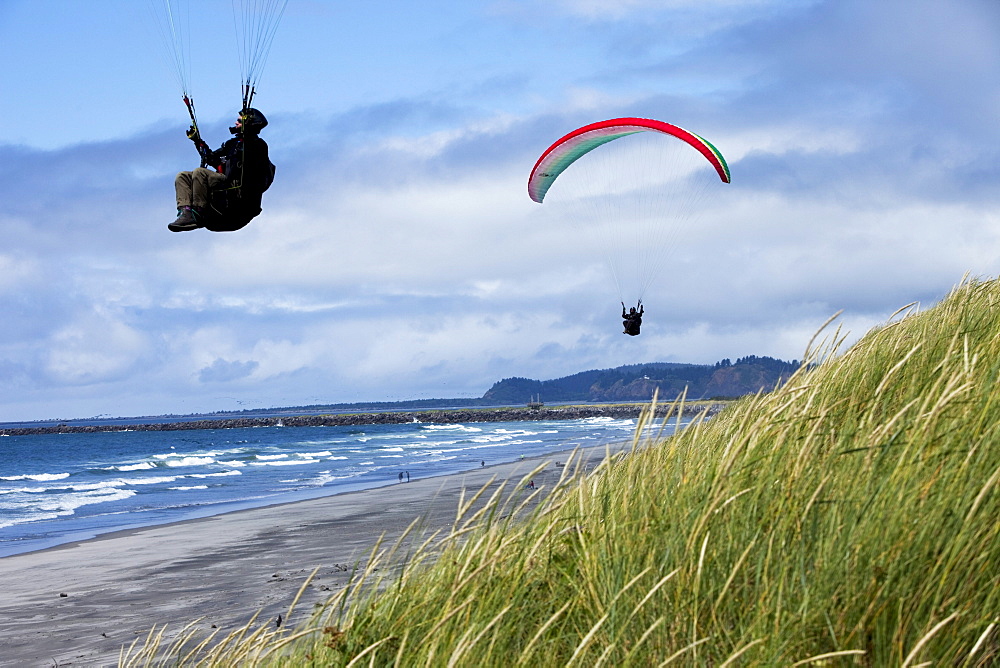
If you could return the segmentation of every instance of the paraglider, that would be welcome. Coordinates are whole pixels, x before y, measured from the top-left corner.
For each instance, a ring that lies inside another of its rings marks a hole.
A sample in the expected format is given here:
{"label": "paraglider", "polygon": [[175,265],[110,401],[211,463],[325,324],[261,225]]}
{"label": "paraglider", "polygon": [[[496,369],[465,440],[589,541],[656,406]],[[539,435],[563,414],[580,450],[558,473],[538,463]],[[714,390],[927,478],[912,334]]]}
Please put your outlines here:
{"label": "paraglider", "polygon": [[[602,245],[621,300],[625,334],[639,335],[644,293],[656,278],[665,256],[675,244],[679,231],[701,214],[713,180],[730,183],[729,167],[720,151],[704,138],[674,125],[653,119],[626,117],[592,123],[573,130],[550,145],[537,160],[528,179],[528,195],[534,202],[542,203],[551,189],[560,194],[558,208],[567,217],[589,220],[596,219],[606,235]],[[635,291],[636,307],[626,314],[623,295]]]}
{"label": "paraglider", "polygon": [[244,227],[261,212],[262,195],[273,182],[276,167],[270,162],[267,145],[258,133],[269,123],[263,114],[252,106],[257,84],[287,0],[233,0],[233,16],[240,55],[242,102],[235,125],[229,128],[234,136],[213,152],[202,138],[190,89],[190,4],[183,0],[151,0],[153,12],[174,68],[191,122],[187,137],[193,141],[201,159],[201,166],[190,171],[181,171],[175,178],[177,217],[167,228],[176,233],[202,228],[212,231],[234,231]]}
{"label": "paraglider", "polygon": [[623,333],[632,336],[640,335],[641,321],[644,310],[640,300],[638,304],[638,312],[634,306],[630,308],[628,313],[626,313],[624,302],[622,302]]}
{"label": "paraglider", "polygon": [[229,131],[235,136],[213,152],[201,137],[197,128],[193,124],[186,134],[194,143],[202,160],[202,166],[194,170],[178,173],[175,179],[175,187],[178,216],[167,228],[174,232],[188,231],[204,227],[211,231],[234,231],[242,228],[261,212],[261,196],[273,182],[275,167],[269,160],[267,143],[257,135],[267,124],[266,117],[256,109],[246,108],[240,112],[235,124]]}

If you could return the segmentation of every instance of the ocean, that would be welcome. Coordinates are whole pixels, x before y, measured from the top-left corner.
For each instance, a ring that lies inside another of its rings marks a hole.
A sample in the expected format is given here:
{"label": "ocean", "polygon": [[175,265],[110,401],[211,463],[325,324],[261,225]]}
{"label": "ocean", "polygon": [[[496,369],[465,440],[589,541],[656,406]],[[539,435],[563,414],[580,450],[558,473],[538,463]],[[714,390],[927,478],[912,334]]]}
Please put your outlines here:
{"label": "ocean", "polygon": [[[42,434],[0,437],[0,557],[47,548],[117,530],[161,524],[237,510],[395,484],[411,479],[450,474],[527,457],[543,456],[632,439],[636,420],[601,417],[572,420],[532,421],[449,424],[419,423],[363,426],[260,427],[166,431],[123,431],[88,433]],[[675,420],[663,432],[670,433]]]}

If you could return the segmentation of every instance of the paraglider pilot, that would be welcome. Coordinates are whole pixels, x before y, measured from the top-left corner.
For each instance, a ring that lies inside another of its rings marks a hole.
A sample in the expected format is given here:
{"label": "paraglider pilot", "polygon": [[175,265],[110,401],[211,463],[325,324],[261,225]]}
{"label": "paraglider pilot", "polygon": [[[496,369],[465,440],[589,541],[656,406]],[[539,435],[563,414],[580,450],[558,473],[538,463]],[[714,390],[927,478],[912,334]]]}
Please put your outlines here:
{"label": "paraglider pilot", "polygon": [[638,312],[636,307],[631,307],[627,314],[624,303],[622,302],[623,333],[632,336],[636,336],[640,334],[641,320],[644,310],[640,299],[638,305]]}
{"label": "paraglider pilot", "polygon": [[178,218],[167,226],[171,231],[180,232],[203,228],[213,231],[234,231],[242,228],[261,212],[261,196],[270,186],[273,180],[275,168],[268,158],[268,146],[258,134],[269,123],[261,112],[252,108],[245,108],[239,114],[234,126],[229,128],[234,137],[224,142],[218,150],[212,151],[202,138],[196,126],[192,125],[186,135],[194,142],[202,161],[202,166],[191,171],[177,173],[175,180],[176,199]]}

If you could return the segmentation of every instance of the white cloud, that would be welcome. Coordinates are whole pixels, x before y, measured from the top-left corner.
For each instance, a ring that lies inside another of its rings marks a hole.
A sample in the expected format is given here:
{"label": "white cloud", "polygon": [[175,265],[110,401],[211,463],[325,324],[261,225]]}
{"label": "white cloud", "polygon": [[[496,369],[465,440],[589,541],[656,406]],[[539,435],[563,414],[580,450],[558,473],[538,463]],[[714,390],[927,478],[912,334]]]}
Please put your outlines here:
{"label": "white cloud", "polygon": [[132,371],[148,347],[146,336],[117,319],[111,313],[98,311],[84,314],[79,318],[53,332],[47,344],[46,369],[51,378],[58,384],[80,385],[105,382],[119,379],[127,372]]}
{"label": "white cloud", "polygon": [[40,278],[40,265],[36,258],[24,257],[18,257],[8,254],[0,254],[0,293],[11,292],[23,288],[28,284],[37,282]]}

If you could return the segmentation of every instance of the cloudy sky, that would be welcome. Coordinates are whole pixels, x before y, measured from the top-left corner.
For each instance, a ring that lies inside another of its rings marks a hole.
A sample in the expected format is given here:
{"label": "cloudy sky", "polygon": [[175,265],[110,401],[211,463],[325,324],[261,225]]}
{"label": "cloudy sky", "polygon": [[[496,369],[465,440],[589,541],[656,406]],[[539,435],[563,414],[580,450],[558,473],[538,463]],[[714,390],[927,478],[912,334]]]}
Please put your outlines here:
{"label": "cloudy sky", "polygon": [[[968,274],[988,278],[1000,272],[1000,48],[1000,4],[993,0],[436,0],[289,0],[254,102],[271,120],[264,134],[279,172],[259,218],[239,233],[171,233],[174,173],[197,166],[197,156],[184,134],[189,121],[150,10],[158,0],[0,0],[0,421],[180,413],[335,402],[478,396],[503,377],[553,378],[588,369],[654,361],[706,363],[753,354],[799,360],[814,332],[834,313],[854,339],[912,301],[929,308]],[[558,137],[585,123],[623,116],[657,117],[710,138],[730,162],[733,183],[710,191],[695,222],[671,242],[666,266],[643,296],[647,309],[641,337],[621,335],[619,293],[607,269],[600,221],[551,196],[540,206],[526,196],[526,178],[539,154]],[[192,33],[189,82],[205,139],[218,146],[239,104],[240,69],[230,0],[202,0]]]}

